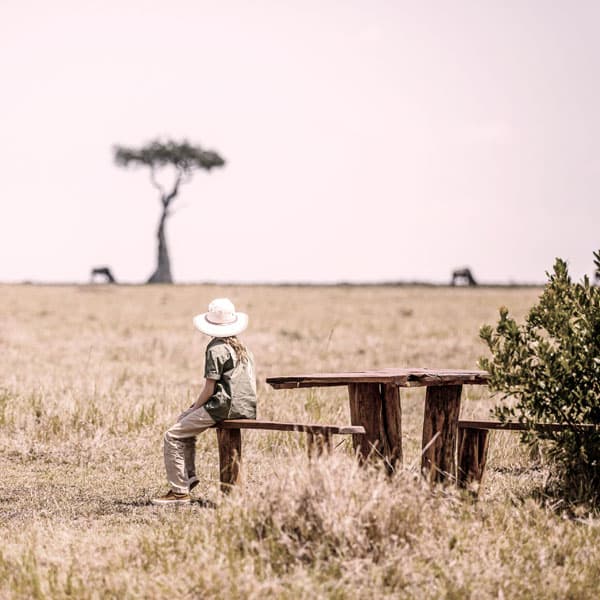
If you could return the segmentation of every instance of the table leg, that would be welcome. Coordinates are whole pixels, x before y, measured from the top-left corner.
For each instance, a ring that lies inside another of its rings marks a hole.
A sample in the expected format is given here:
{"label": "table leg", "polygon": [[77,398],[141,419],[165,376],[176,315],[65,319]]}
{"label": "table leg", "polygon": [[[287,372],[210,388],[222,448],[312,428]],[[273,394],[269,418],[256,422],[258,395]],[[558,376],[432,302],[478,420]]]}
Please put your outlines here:
{"label": "table leg", "polygon": [[444,481],[448,479],[454,480],[456,475],[456,452],[458,421],[460,408],[462,385],[451,385],[447,386],[428,386],[426,394],[423,429],[422,447],[423,451],[421,468],[430,481]]}
{"label": "table leg", "polygon": [[354,383],[349,385],[349,396],[351,420],[353,425],[362,425],[365,429],[366,435],[353,435],[354,447],[362,463],[371,455],[383,457],[389,472],[393,471],[396,464],[402,461],[401,419],[401,407],[398,387],[393,385],[382,385],[378,383]]}
{"label": "table leg", "polygon": [[383,414],[384,429],[388,443],[388,454],[386,458],[392,470],[398,465],[401,466],[403,461],[402,438],[402,420],[400,391],[398,386],[391,384],[384,384],[382,387],[384,407]]}

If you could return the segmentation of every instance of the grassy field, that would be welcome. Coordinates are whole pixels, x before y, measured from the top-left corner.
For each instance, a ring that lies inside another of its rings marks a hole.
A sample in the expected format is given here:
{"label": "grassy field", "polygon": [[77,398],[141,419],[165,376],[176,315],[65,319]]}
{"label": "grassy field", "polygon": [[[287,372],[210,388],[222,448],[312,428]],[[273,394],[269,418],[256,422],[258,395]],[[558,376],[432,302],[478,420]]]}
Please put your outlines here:
{"label": "grassy field", "polygon": [[[198,499],[189,507],[153,508],[148,500],[166,490],[162,460],[162,433],[182,408],[187,407],[199,392],[206,338],[193,329],[190,317],[204,310],[211,298],[227,295],[252,318],[243,338],[255,354],[259,381],[259,417],[349,424],[348,404],[344,388],[275,391],[265,386],[264,377],[305,372],[399,366],[474,368],[485,347],[477,338],[480,324],[495,322],[500,304],[521,317],[539,294],[539,289],[461,289],[413,287],[220,287],[216,286],[148,287],[48,287],[3,285],[0,296],[0,598],[595,598],[600,577],[600,519],[564,512],[559,502],[540,494],[547,472],[509,432],[493,434],[489,466],[480,499],[476,504],[452,489],[428,489],[418,474],[424,389],[403,390],[405,469],[390,480],[378,468],[357,469],[348,440],[342,441],[331,457],[308,465],[303,436],[286,433],[244,433],[244,486],[226,498],[219,495],[216,441],[211,430],[198,439]],[[481,386],[465,387],[462,416],[487,417],[494,401]]]}

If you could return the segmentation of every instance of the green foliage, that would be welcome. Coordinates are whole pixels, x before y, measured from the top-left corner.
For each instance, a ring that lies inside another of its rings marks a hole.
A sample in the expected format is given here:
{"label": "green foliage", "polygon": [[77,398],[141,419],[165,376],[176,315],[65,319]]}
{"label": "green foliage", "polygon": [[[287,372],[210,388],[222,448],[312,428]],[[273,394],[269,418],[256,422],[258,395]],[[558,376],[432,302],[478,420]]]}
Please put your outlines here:
{"label": "green foliage", "polygon": [[[558,480],[570,497],[577,499],[598,500],[600,496],[600,430],[580,428],[580,424],[600,424],[600,288],[591,285],[586,276],[581,283],[572,283],[565,261],[557,259],[538,303],[531,308],[523,324],[518,324],[503,306],[500,310],[500,318],[495,329],[488,325],[481,327],[480,335],[491,351],[491,358],[480,358],[480,367],[490,372],[490,388],[502,394],[504,399],[515,398],[514,404],[497,407],[494,412],[501,420],[516,419],[529,427],[524,440],[531,442],[542,441],[541,445],[557,469]],[[570,426],[562,431],[551,431],[538,426],[549,423],[560,423]],[[600,270],[600,251],[594,254],[596,268]]]}
{"label": "green foliage", "polygon": [[209,170],[215,167],[222,167],[225,163],[224,159],[216,152],[191,145],[186,139],[181,142],[153,140],[139,149],[116,145],[114,149],[114,157],[117,165],[127,167],[131,165],[141,165],[153,168],[171,165],[183,172],[188,173],[196,169],[202,169]]}

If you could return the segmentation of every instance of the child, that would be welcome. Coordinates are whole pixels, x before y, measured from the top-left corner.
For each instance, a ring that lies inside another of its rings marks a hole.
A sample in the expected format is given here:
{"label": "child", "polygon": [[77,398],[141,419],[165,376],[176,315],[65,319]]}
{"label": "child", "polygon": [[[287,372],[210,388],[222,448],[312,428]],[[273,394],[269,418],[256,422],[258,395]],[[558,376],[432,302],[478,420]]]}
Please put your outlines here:
{"label": "child", "polygon": [[178,421],[164,434],[164,457],[167,479],[171,489],[166,495],[152,500],[152,504],[185,504],[191,501],[190,492],[198,483],[195,471],[195,444],[197,435],[223,419],[256,418],[256,386],[253,356],[236,336],[247,328],[248,315],[236,311],[233,303],[226,298],[212,300],[206,312],[193,318],[194,325],[203,333],[212,337],[206,349],[204,377],[204,386],[196,402],[179,416]]}

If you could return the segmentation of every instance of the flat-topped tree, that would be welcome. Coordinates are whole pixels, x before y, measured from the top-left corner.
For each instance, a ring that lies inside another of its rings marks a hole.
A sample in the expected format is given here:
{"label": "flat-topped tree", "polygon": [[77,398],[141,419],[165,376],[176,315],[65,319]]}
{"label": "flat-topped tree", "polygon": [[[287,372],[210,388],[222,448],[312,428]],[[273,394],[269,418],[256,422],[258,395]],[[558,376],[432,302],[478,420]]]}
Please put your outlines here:
{"label": "flat-topped tree", "polygon": [[[155,140],[138,149],[118,145],[114,147],[114,158],[117,165],[125,167],[142,165],[149,168],[151,184],[159,191],[162,210],[157,231],[158,248],[156,269],[149,279],[147,283],[172,283],[172,277],[165,233],[165,225],[167,217],[172,213],[168,211],[179,192],[180,185],[191,180],[195,171],[203,169],[209,171],[213,168],[224,166],[225,161],[217,152],[192,145],[186,140],[182,142]],[[173,184],[169,192],[155,177],[158,170],[169,166],[174,168],[175,176]]]}

